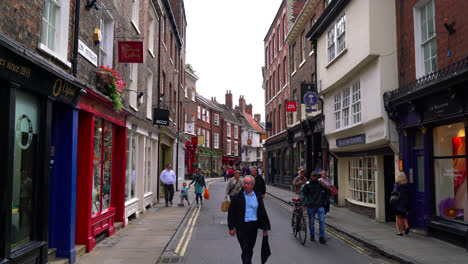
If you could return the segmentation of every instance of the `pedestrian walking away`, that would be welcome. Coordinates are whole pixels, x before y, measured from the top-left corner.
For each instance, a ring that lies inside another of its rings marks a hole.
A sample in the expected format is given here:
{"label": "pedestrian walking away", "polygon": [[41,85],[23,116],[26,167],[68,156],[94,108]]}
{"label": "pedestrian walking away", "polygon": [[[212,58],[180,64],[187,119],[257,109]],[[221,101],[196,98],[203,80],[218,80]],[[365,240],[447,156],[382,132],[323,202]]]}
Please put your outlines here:
{"label": "pedestrian walking away", "polygon": [[173,205],[174,187],[174,185],[176,181],[176,176],[173,170],[172,171],[172,166],[171,164],[167,164],[166,169],[162,171],[160,175],[160,179],[163,183],[163,185],[165,192],[165,204],[168,208],[168,204]]}
{"label": "pedestrian walking away", "polygon": [[391,194],[392,196],[394,195],[398,196],[398,200],[394,203],[394,208],[398,230],[397,236],[403,236],[403,230],[406,235],[410,234],[409,233],[410,229],[408,222],[407,215],[410,209],[410,193],[408,181],[406,176],[404,172],[400,172],[395,179],[395,183],[394,188]]}
{"label": "pedestrian walking away", "polygon": [[224,167],[223,166],[222,171],[223,176],[225,183],[227,181],[228,177],[227,173],[227,169]]}
{"label": "pedestrian walking away", "polygon": [[260,175],[259,177],[257,169],[256,167],[252,167],[250,170],[251,176],[253,176],[255,180],[254,192],[259,196],[262,198],[264,198],[266,191],[266,185],[264,180]]}
{"label": "pedestrian walking away", "polygon": [[293,188],[296,194],[300,197],[301,193],[302,187],[307,182],[307,178],[305,176],[305,171],[301,169],[300,169],[297,176],[294,179],[292,184],[293,186]]}
{"label": "pedestrian walking away", "polygon": [[239,175],[241,175],[241,172],[238,170],[237,169],[234,173],[234,177],[230,178],[226,186],[225,201],[229,195],[230,199],[231,200],[232,200],[235,194],[239,192],[243,187],[243,178]]}
{"label": "pedestrian walking away", "polygon": [[192,180],[189,185],[189,189],[192,183],[195,183],[195,190],[197,206],[199,204],[199,200],[200,200],[200,204],[203,205],[202,196],[203,191],[206,186],[204,177],[201,172],[200,168],[197,168],[192,178]]}
{"label": "pedestrian walking away", "polygon": [[326,241],[324,236],[325,234],[325,211],[324,207],[325,205],[326,193],[328,189],[324,182],[319,183],[318,178],[318,173],[314,170],[310,175],[309,181],[303,186],[302,190],[302,194],[303,200],[306,205],[309,218],[310,240],[313,241],[315,240],[315,235],[314,220],[316,213],[319,223],[319,242],[325,245]]}
{"label": "pedestrian walking away", "polygon": [[253,251],[256,241],[258,229],[263,230],[263,236],[268,236],[268,232],[271,228],[269,219],[262,199],[256,195],[253,190],[255,185],[255,179],[250,175],[245,177],[243,186],[244,190],[239,191],[232,199],[228,212],[228,220],[229,234],[232,236],[236,235],[242,251],[242,255],[241,256],[243,264],[251,264],[252,262]]}
{"label": "pedestrian walking away", "polygon": [[186,200],[188,204],[189,207],[190,205],[190,203],[188,197],[188,191],[189,187],[187,187],[187,183],[185,182],[184,181],[183,186],[181,189],[180,202],[179,206],[183,207],[184,205],[184,200]]}

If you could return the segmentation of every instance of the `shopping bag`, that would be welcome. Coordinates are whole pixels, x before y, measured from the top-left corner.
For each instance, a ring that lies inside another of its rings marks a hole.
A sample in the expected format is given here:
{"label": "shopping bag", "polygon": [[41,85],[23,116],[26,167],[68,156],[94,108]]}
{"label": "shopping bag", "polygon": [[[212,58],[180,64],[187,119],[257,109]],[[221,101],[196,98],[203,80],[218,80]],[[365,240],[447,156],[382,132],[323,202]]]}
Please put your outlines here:
{"label": "shopping bag", "polygon": [[205,189],[204,194],[205,195],[203,195],[205,199],[209,200],[210,198],[209,190],[207,189]]}
{"label": "shopping bag", "polygon": [[227,212],[229,208],[230,202],[227,200],[226,200],[222,202],[221,207],[221,211],[223,212]]}

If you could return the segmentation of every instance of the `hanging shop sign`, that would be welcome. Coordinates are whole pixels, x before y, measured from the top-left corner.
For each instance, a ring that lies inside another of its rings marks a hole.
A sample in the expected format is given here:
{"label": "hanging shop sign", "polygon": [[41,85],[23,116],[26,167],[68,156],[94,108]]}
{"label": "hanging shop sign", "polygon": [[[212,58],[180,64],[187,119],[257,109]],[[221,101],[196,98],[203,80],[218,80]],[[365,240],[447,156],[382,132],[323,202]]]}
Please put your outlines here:
{"label": "hanging shop sign", "polygon": [[265,130],[267,131],[271,131],[272,129],[272,122],[266,122],[265,125]]}
{"label": "hanging shop sign", "polygon": [[361,134],[359,135],[354,136],[338,139],[336,139],[336,146],[339,147],[348,146],[350,145],[361,144],[365,143],[365,134]]}
{"label": "hanging shop sign", "polygon": [[250,139],[248,139],[247,142],[248,145],[252,145],[252,140]]}
{"label": "hanging shop sign", "polygon": [[165,109],[161,109],[155,108],[153,110],[153,125],[165,126],[169,126],[169,110]]}
{"label": "hanging shop sign", "polygon": [[121,63],[143,63],[143,42],[141,41],[119,41],[118,44],[118,62]]}
{"label": "hanging shop sign", "polygon": [[203,135],[199,135],[198,138],[198,143],[197,141],[198,145],[202,145],[200,146],[204,145],[205,139],[204,141],[204,136]]}
{"label": "hanging shop sign", "polygon": [[305,93],[303,99],[306,106],[312,107],[316,105],[318,101],[318,97],[317,93],[316,93],[312,91],[309,91]]}
{"label": "hanging shop sign", "polygon": [[291,102],[286,102],[287,110],[287,112],[296,112],[297,110],[297,105],[295,101],[289,101]]}

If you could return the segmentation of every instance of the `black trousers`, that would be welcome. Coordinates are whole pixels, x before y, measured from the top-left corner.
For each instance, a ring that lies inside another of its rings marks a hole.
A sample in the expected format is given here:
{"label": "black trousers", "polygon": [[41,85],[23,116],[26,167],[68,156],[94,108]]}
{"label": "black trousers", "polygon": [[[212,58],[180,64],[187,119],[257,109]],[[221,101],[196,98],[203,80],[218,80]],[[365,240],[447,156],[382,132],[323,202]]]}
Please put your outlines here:
{"label": "black trousers", "polygon": [[172,184],[164,184],[165,196],[165,204],[167,205],[169,201],[172,204],[174,193],[174,185]]}
{"label": "black trousers", "polygon": [[241,254],[243,264],[252,264],[252,261],[253,251],[256,241],[258,228],[257,221],[252,221],[254,222],[249,222],[245,223],[240,227],[236,230],[237,234],[237,238],[240,245],[242,252],[242,256]]}

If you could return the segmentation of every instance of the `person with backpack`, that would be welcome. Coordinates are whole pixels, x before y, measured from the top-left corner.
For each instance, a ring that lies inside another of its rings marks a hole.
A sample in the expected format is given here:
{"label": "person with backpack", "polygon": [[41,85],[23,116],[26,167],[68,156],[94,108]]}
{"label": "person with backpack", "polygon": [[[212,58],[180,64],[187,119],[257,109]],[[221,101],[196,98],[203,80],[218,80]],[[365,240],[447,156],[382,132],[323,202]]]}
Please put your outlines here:
{"label": "person with backpack", "polygon": [[243,177],[242,179],[240,170],[236,170],[234,174],[234,177],[230,178],[226,186],[225,201],[227,198],[227,196],[229,196],[231,201],[236,193],[238,193],[243,187]]}

